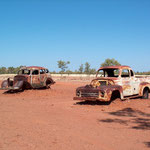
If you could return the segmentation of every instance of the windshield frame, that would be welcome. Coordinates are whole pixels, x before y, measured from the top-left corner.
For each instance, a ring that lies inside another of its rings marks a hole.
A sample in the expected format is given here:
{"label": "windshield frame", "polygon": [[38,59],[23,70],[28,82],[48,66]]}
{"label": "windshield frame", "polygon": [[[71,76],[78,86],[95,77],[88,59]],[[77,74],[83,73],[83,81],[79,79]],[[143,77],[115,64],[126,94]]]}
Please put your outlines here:
{"label": "windshield frame", "polygon": [[[31,70],[29,69],[22,69],[18,71],[18,75],[29,75],[31,74]],[[28,70],[29,72],[29,74],[25,73],[23,74],[23,70]],[[19,73],[20,72],[22,73]]]}

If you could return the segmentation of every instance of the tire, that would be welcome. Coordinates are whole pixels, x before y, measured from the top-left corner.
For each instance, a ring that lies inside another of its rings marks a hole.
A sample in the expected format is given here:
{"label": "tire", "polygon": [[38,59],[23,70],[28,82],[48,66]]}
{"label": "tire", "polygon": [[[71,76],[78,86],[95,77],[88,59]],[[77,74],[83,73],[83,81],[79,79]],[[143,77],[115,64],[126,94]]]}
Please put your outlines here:
{"label": "tire", "polygon": [[149,97],[149,91],[146,87],[146,89],[144,89],[142,99],[148,99]]}

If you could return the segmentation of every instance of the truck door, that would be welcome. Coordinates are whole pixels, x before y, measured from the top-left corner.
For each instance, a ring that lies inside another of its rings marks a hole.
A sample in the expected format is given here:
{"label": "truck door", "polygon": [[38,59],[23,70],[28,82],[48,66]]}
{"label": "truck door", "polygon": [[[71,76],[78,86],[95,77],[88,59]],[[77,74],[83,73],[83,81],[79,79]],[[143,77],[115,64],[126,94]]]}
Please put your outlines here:
{"label": "truck door", "polygon": [[140,82],[138,78],[135,78],[135,76],[132,70],[130,70],[131,78],[132,91],[132,95],[140,94],[139,93],[139,88]]}
{"label": "truck door", "polygon": [[122,84],[123,90],[123,96],[128,96],[132,95],[132,89],[131,80],[130,73],[129,69],[123,69],[121,75]]}
{"label": "truck door", "polygon": [[40,77],[39,70],[35,69],[36,70],[32,70],[31,83],[32,87],[35,88],[39,88],[40,86]]}

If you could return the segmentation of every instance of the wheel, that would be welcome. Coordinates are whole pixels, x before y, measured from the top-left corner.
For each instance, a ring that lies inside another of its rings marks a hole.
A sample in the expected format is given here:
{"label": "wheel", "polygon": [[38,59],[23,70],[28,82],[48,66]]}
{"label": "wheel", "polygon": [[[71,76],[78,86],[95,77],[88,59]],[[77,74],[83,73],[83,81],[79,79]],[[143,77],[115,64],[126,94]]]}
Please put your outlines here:
{"label": "wheel", "polygon": [[146,89],[144,89],[142,99],[148,99],[149,97],[149,91],[146,87]]}

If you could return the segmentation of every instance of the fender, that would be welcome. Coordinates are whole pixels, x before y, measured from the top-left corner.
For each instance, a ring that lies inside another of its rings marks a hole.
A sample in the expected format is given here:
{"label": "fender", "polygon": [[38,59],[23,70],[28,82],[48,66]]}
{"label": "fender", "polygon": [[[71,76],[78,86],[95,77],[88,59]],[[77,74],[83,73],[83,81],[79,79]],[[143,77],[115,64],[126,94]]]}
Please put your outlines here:
{"label": "fender", "polygon": [[24,81],[17,81],[13,86],[13,88],[11,89],[18,90],[23,88]]}
{"label": "fender", "polygon": [[108,101],[111,99],[113,92],[118,91],[120,94],[120,98],[123,99],[123,91],[122,86],[118,85],[111,85],[107,86],[104,86],[99,88],[102,93],[103,91],[104,95],[103,97],[102,94],[100,98],[104,99]]}
{"label": "fender", "polygon": [[55,81],[51,78],[49,77],[45,79],[45,84],[46,86],[47,82],[51,85],[51,84],[55,84]]}
{"label": "fender", "polygon": [[146,82],[142,82],[141,84],[140,82],[139,89],[139,96],[142,96],[143,94],[144,87],[145,89],[147,87],[149,90],[150,92],[150,83]]}
{"label": "fender", "polygon": [[[118,91],[119,91],[120,95],[120,98],[123,99],[124,98],[123,95],[123,90],[122,86],[118,85],[111,85],[111,89],[110,87],[111,93],[111,97],[113,93],[113,92]],[[108,88],[108,90],[109,90],[109,89]]]}

